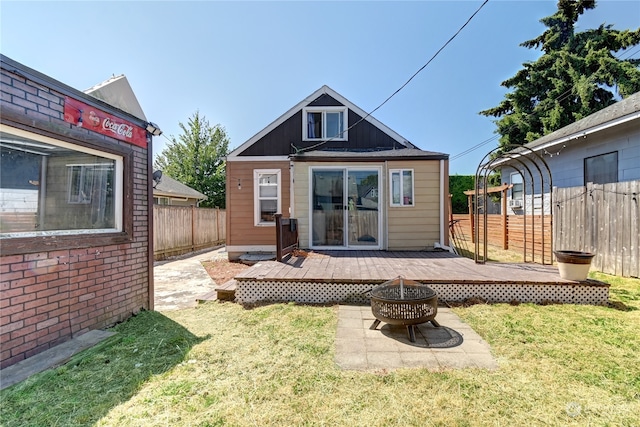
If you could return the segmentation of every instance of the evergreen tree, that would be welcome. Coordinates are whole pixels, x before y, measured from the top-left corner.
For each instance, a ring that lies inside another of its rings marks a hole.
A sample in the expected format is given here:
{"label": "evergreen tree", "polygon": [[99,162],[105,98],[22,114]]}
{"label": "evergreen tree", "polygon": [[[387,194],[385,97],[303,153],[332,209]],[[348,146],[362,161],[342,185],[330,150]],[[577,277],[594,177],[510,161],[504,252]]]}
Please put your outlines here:
{"label": "evergreen tree", "polygon": [[183,132],[178,139],[171,135],[171,141],[155,160],[154,168],[162,171],[173,178],[206,195],[207,199],[199,204],[204,207],[225,207],[225,187],[226,171],[225,158],[229,152],[229,139],[224,128],[219,125],[211,126],[204,116],[200,116],[198,111],[189,119],[187,127],[182,123],[178,123]]}
{"label": "evergreen tree", "polygon": [[640,29],[619,31],[612,29],[611,25],[600,25],[597,29],[575,32],[575,25],[580,15],[586,10],[595,8],[596,0],[558,0],[558,12],[540,21],[548,28],[541,36],[520,44],[527,48],[541,49],[543,53],[537,61],[524,63],[523,68],[500,85],[513,89],[498,106],[479,112],[483,115],[498,117],[496,133],[501,135],[500,146],[522,145],[574,122],[616,102],[616,95],[626,97],[640,90],[640,59],[618,59],[615,54],[640,44]]}

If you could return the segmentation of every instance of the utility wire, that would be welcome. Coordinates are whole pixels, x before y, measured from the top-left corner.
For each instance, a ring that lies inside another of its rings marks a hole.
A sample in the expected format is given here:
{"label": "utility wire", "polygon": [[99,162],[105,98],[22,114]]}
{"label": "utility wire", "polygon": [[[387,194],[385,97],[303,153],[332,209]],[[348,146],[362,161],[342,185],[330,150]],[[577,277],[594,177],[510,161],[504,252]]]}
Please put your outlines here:
{"label": "utility wire", "polygon": [[337,138],[363,121],[387,103],[392,98],[402,90],[422,71],[448,46],[471,21],[488,2],[490,0],[485,0],[480,6],[454,34],[450,37],[448,41],[444,43],[428,61],[421,67],[401,86],[380,104],[355,123],[337,135],[312,146],[303,148],[297,148],[292,143],[292,147],[296,150],[296,153],[312,150]]}

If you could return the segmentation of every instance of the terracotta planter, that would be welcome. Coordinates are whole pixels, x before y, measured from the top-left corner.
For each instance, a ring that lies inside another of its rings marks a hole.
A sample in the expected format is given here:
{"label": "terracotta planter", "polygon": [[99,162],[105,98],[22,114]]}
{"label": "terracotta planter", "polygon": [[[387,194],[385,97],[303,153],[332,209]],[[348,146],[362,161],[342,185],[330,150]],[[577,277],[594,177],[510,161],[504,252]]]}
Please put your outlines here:
{"label": "terracotta planter", "polygon": [[583,281],[587,278],[592,259],[595,255],[595,254],[587,252],[564,250],[554,251],[558,263],[559,271],[561,278],[568,280]]}

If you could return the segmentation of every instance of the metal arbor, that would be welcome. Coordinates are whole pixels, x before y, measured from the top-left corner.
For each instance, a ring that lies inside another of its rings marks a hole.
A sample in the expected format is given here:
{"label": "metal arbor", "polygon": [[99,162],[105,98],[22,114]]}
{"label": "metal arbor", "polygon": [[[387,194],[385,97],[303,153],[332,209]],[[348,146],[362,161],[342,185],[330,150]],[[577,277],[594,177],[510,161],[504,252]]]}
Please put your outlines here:
{"label": "metal arbor", "polygon": [[[552,264],[552,238],[549,243],[550,251],[546,255],[545,228],[545,207],[550,205],[550,199],[548,205],[546,198],[550,198],[552,193],[552,178],[550,169],[542,156],[528,147],[517,145],[508,145],[493,149],[484,156],[477,169],[475,177],[475,192],[474,215],[476,219],[473,232],[475,244],[474,258],[475,262],[484,264],[487,259],[488,229],[487,206],[489,176],[495,169],[508,165],[520,173],[523,179],[523,256],[524,262],[536,262],[536,202],[535,191],[540,190],[540,234],[538,238],[541,254],[542,264]],[[530,221],[531,242],[528,242],[527,225]],[[552,218],[550,212],[551,219],[549,227],[552,231]],[[482,254],[479,248],[482,240]],[[506,204],[502,203],[502,208],[506,209]],[[482,221],[478,220],[482,214]]]}

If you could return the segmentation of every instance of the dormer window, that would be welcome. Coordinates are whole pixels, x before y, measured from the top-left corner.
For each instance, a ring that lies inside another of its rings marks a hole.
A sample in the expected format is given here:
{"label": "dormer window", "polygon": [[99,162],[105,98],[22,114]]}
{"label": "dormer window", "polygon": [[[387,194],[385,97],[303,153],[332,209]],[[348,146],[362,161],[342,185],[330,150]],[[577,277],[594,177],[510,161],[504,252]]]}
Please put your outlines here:
{"label": "dormer window", "polygon": [[347,141],[347,133],[346,129],[347,107],[309,107],[303,109],[303,140],[308,141],[333,139],[331,140]]}

